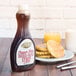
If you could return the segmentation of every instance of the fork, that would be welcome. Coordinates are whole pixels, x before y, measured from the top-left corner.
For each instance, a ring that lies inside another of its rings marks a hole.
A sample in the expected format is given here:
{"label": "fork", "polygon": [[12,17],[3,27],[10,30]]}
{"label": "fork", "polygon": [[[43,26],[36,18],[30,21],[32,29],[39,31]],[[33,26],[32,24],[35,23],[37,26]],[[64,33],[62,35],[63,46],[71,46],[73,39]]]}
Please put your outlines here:
{"label": "fork", "polygon": [[72,69],[72,68],[76,68],[76,65],[71,66],[67,66],[75,63],[76,63],[76,61],[71,61],[73,62],[69,62],[61,65],[56,66],[56,68],[61,68],[61,70]]}

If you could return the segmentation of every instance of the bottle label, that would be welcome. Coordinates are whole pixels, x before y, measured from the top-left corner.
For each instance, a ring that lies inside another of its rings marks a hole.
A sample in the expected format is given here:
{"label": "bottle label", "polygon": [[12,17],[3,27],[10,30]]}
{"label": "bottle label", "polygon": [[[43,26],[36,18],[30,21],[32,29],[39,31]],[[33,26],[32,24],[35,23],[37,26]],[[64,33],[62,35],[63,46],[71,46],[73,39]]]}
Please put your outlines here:
{"label": "bottle label", "polygon": [[34,50],[34,45],[32,41],[33,40],[28,39],[24,39],[20,44],[17,50],[16,59],[17,65],[19,66],[26,65],[34,63],[34,52],[35,48]]}

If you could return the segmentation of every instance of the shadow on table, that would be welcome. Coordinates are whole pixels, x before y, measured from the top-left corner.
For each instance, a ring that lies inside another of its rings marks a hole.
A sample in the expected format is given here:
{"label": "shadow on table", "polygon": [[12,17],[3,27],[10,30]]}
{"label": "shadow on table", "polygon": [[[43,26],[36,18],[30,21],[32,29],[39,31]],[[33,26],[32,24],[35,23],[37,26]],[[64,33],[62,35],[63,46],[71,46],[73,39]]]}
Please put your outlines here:
{"label": "shadow on table", "polygon": [[41,62],[36,60],[36,64],[41,65],[55,65],[62,64],[68,62],[66,59],[66,61],[54,62]]}

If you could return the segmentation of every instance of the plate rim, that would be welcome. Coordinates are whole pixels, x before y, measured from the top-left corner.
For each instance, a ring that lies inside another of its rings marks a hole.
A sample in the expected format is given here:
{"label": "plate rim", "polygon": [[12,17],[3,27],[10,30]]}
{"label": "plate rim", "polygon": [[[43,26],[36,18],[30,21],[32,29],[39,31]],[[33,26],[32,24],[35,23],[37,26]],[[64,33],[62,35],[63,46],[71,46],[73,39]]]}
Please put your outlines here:
{"label": "plate rim", "polygon": [[63,58],[62,61],[60,57],[60,59],[53,59],[55,60],[51,59],[46,59],[48,60],[36,57],[35,59],[42,62],[56,62],[65,61],[73,58],[74,57],[74,53],[73,52],[69,50],[65,50],[65,53],[67,51],[71,53],[71,56],[68,58]]}

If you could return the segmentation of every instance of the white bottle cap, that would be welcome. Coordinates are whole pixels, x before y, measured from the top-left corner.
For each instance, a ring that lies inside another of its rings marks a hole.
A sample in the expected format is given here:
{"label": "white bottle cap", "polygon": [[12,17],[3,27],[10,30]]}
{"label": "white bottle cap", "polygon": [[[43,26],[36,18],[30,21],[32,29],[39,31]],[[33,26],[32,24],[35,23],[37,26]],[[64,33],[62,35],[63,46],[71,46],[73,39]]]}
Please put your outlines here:
{"label": "white bottle cap", "polygon": [[28,5],[27,4],[23,5],[25,4],[21,5],[19,5],[18,8],[18,13],[22,13],[28,15],[30,14]]}

